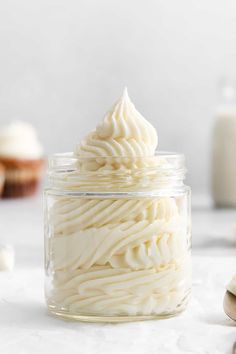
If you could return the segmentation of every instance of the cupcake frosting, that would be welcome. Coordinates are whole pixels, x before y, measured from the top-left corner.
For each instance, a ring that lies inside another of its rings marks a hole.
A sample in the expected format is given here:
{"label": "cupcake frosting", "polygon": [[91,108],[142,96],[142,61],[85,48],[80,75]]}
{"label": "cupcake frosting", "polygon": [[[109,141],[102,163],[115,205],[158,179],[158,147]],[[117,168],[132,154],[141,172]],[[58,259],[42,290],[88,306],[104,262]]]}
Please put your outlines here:
{"label": "cupcake frosting", "polygon": [[34,128],[31,124],[25,122],[17,121],[8,125],[0,127],[0,157],[5,158],[30,159],[37,159],[42,157],[43,151],[42,146],[38,140],[36,132]]}

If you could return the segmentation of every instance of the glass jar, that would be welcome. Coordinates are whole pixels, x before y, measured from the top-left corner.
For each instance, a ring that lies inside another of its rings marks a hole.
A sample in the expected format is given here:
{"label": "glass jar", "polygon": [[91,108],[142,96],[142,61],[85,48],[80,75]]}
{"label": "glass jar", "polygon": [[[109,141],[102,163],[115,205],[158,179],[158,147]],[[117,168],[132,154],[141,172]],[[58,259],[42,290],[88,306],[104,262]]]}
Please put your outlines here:
{"label": "glass jar", "polygon": [[218,106],[215,113],[215,120],[213,129],[212,140],[212,194],[215,206],[218,207],[227,207],[236,208],[236,166],[235,162],[236,140],[236,81],[234,80],[225,78],[220,81],[220,98]]}
{"label": "glass jar", "polygon": [[182,184],[185,176],[184,155],[158,152],[154,157],[120,157],[78,158],[69,153],[54,156],[49,160],[48,187],[45,191],[45,271],[46,275],[45,290],[47,305],[50,313],[66,318],[84,321],[112,322],[162,318],[175,315],[184,310],[189,298],[191,285],[190,232],[190,188]]}

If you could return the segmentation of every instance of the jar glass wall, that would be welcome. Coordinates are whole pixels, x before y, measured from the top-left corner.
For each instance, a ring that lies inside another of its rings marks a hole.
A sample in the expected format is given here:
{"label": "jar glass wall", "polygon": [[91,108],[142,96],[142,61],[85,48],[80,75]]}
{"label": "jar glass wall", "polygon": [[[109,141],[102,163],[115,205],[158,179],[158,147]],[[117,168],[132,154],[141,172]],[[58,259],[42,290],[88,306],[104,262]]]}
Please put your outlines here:
{"label": "jar glass wall", "polygon": [[[141,319],[161,318],[175,315],[185,309],[190,294],[191,282],[190,238],[190,189],[183,184],[185,172],[183,155],[173,154],[159,154],[147,161],[143,158],[130,159],[126,158],[113,159],[109,166],[101,159],[76,159],[69,155],[56,155],[49,162],[49,186],[45,191],[45,270],[46,274],[45,291],[48,308],[51,313],[67,318],[91,321],[129,321]],[[125,164],[127,168],[111,169],[113,163]],[[102,164],[103,168],[94,170],[93,165]]]}

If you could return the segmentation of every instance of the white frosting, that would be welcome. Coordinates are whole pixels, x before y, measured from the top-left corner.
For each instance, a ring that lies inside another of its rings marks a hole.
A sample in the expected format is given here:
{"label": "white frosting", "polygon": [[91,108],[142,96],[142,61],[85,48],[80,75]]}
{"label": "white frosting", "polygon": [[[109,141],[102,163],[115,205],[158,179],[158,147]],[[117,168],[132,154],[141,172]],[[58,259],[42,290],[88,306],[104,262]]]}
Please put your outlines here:
{"label": "white frosting", "polygon": [[[190,263],[187,244],[186,223],[184,212],[187,208],[184,197],[178,197],[179,205],[174,197],[155,197],[148,195],[144,197],[90,197],[78,198],[67,196],[55,197],[53,205],[49,208],[49,223],[53,234],[49,242],[49,246],[54,274],[53,289],[49,302],[70,312],[89,313],[105,315],[142,315],[159,314],[176,311],[186,297],[190,284]],[[148,192],[154,189],[154,179],[148,175],[147,168],[153,167],[153,158],[157,143],[157,135],[155,130],[135,109],[125,90],[121,98],[94,131],[87,136],[75,151],[76,156],[93,158],[92,161],[84,160],[78,164],[78,171],[74,171],[72,180],[69,172],[62,177],[62,186],[66,184],[67,188],[79,191],[84,190],[91,191],[96,184],[102,191],[104,186],[112,185],[120,191],[139,191],[145,180]],[[103,172],[105,176],[87,181],[88,177],[85,172],[83,181],[76,176],[81,174],[81,170],[90,173],[98,170]],[[118,188],[119,175],[108,172],[131,173],[125,184],[122,178]],[[126,162],[116,157],[129,156]],[[137,163],[135,157],[143,157]]]}
{"label": "white frosting", "polygon": [[236,296],[236,274],[235,274],[228,285],[227,286],[227,290],[232,293],[232,294]]}
{"label": "white frosting", "polygon": [[97,126],[96,130],[91,132],[76,148],[75,153],[78,156],[92,157],[119,156],[153,156],[157,145],[157,134],[155,129],[136,109],[128,96],[127,89],[125,89],[122,96],[114,106],[111,111],[109,111],[101,123]]}
{"label": "white frosting", "polygon": [[0,271],[12,270],[14,267],[15,256],[14,255],[14,250],[12,246],[8,245],[0,245]]}
{"label": "white frosting", "polygon": [[43,151],[42,147],[38,140],[36,132],[32,125],[28,123],[17,121],[8,125],[0,127],[0,157],[7,158],[30,159],[37,159],[42,157]]}
{"label": "white frosting", "polygon": [[70,309],[68,311],[88,314],[113,315],[144,315],[159,314],[177,311],[177,306],[181,304],[186,296],[189,284],[183,281],[189,276],[185,273],[189,266],[189,261],[185,261],[178,266],[171,263],[161,269],[152,268],[144,270],[132,271],[128,268],[114,268],[107,266],[100,266],[92,267],[87,270],[79,270],[68,272],[55,272],[53,297],[54,303],[59,303],[64,308]]}
{"label": "white frosting", "polygon": [[[59,173],[56,178],[57,187],[62,189],[71,190],[87,190],[91,191],[100,189],[101,192],[104,188],[112,190],[131,191],[151,190],[155,187],[158,174],[154,169],[166,162],[163,157],[155,155],[158,139],[155,128],[138,112],[128,96],[127,89],[125,89],[122,96],[104,118],[98,125],[95,130],[88,134],[76,147],[74,153],[75,157],[78,158],[78,170],[70,173]],[[96,175],[87,175],[81,172],[95,172],[99,171],[112,172],[105,174],[98,179]],[[115,186],[114,179],[116,180]]]}
{"label": "white frosting", "polygon": [[[162,199],[132,200],[123,199],[117,200],[99,200],[83,199],[79,200],[78,206],[73,203],[73,211],[63,214],[58,215],[55,209],[54,232],[59,237],[52,239],[53,249],[53,261],[55,270],[67,268],[73,269],[82,268],[87,269],[94,265],[104,265],[108,263],[115,267],[128,267],[132,269],[145,269],[151,267],[161,267],[171,261],[175,261],[175,257],[182,257],[185,241],[182,237],[183,230],[180,229],[179,221],[176,216],[162,215],[165,204],[174,203],[174,199],[169,201],[167,197]],[[148,205],[155,206],[157,214],[156,217],[148,209]],[[145,208],[146,204],[146,215],[140,214],[140,209]],[[62,220],[64,215],[66,215],[66,220]],[[66,248],[67,253],[63,252]]]}

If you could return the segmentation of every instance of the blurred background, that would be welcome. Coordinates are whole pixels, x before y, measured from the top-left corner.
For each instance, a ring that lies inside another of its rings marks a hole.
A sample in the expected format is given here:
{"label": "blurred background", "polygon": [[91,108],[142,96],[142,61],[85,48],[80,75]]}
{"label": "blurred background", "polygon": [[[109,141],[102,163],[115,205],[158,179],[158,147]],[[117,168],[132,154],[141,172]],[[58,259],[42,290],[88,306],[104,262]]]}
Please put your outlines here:
{"label": "blurred background", "polygon": [[128,86],[129,93],[137,108],[157,128],[159,136],[159,149],[182,152],[186,155],[189,172],[188,181],[195,193],[209,194],[211,143],[212,129],[218,97],[219,80],[222,76],[236,77],[236,1],[202,0],[163,1],[159,0],[139,1],[102,0],[98,1],[86,0],[42,0],[38,1],[26,0],[10,0],[1,2],[0,21],[0,124],[18,118],[31,122],[36,128],[47,153],[71,151],[77,141],[100,120],[113,103],[121,95],[124,85]]}

